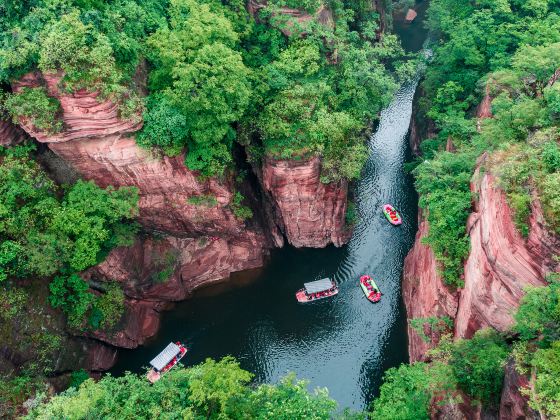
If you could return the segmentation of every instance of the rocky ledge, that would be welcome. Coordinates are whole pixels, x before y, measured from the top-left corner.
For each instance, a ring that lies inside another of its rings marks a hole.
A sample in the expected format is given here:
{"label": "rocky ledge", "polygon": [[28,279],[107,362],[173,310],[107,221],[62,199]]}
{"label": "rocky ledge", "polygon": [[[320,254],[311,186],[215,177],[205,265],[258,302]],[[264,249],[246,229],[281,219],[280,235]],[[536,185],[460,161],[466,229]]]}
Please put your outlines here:
{"label": "rocky ledge", "polygon": [[321,161],[317,156],[309,159],[295,160],[275,160],[267,157],[263,162],[262,173],[262,180],[263,188],[273,206],[273,218],[276,225],[285,236],[290,244],[296,247],[309,247],[320,248],[332,244],[339,247],[348,241],[350,234],[345,225],[348,185],[345,181],[327,184],[323,184],[320,179]]}

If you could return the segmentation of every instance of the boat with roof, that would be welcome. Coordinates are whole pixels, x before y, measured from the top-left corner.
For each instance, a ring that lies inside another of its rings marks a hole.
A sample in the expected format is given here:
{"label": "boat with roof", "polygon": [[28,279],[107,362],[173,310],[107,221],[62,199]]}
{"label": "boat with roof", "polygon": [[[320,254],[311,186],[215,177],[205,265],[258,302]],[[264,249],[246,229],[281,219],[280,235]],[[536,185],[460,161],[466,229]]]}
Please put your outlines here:
{"label": "boat with roof", "polygon": [[172,368],[184,357],[187,352],[187,348],[180,342],[173,343],[171,342],[165,347],[163,351],[150,361],[151,368],[147,374],[147,379],[152,383],[158,381],[164,373],[168,372]]}
{"label": "boat with roof", "polygon": [[305,303],[333,296],[338,294],[338,289],[337,285],[335,281],[328,278],[306,283],[304,283],[304,288],[297,291],[296,296],[297,301],[301,303]]}
{"label": "boat with roof", "polygon": [[362,275],[360,278],[360,286],[366,297],[370,302],[375,303],[379,302],[381,298],[382,293],[381,293],[379,288],[371,276],[367,275]]}
{"label": "boat with roof", "polygon": [[402,219],[400,214],[392,205],[388,204],[384,204],[383,207],[383,212],[385,216],[390,223],[394,225],[401,225],[402,223]]}

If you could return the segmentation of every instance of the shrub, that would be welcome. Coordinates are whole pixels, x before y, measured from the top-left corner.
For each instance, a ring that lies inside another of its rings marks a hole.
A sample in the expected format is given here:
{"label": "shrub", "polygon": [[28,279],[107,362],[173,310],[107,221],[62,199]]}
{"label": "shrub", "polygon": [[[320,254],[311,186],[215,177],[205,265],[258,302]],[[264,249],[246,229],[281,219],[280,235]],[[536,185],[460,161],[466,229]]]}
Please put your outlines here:
{"label": "shrub", "polygon": [[210,194],[201,194],[203,195],[192,196],[187,199],[188,203],[194,205],[199,206],[210,207],[214,207],[218,205],[218,203],[217,199],[214,195]]}
{"label": "shrub", "polygon": [[47,95],[46,89],[42,87],[32,88],[24,87],[21,91],[7,96],[4,106],[11,116],[15,123],[21,123],[23,119],[28,121],[36,128],[49,134],[54,134],[62,131],[62,122],[56,118],[60,108],[60,104],[58,100]]}
{"label": "shrub", "polygon": [[452,349],[450,363],[458,384],[465,393],[475,399],[485,404],[496,404],[499,400],[501,393],[504,374],[504,367],[508,352],[504,340],[493,330],[486,329],[477,331],[471,340],[457,340]]}
{"label": "shrub", "polygon": [[231,204],[230,202],[230,207],[235,216],[240,219],[244,221],[252,218],[253,216],[253,211],[248,207],[241,204],[245,198],[241,193],[237,191],[234,195]]}
{"label": "shrub", "polygon": [[553,341],[560,340],[560,282],[553,279],[547,287],[528,287],[526,295],[521,299],[521,304],[515,315],[516,324],[514,328],[524,342],[541,337],[542,345],[548,345]]}
{"label": "shrub", "polygon": [[97,330],[100,327],[104,329],[109,329],[115,326],[119,322],[123,315],[125,310],[124,301],[124,294],[120,285],[115,282],[111,282],[107,287],[104,293],[96,298],[93,307],[93,311],[99,313],[100,322],[92,322],[92,317],[90,317],[90,325]]}
{"label": "shrub", "polygon": [[62,309],[68,316],[68,321],[71,326],[75,328],[81,328],[87,312],[89,311],[95,299],[95,295],[89,291],[89,285],[77,274],[65,275],[56,276],[49,286],[50,291],[49,302],[53,307]]}

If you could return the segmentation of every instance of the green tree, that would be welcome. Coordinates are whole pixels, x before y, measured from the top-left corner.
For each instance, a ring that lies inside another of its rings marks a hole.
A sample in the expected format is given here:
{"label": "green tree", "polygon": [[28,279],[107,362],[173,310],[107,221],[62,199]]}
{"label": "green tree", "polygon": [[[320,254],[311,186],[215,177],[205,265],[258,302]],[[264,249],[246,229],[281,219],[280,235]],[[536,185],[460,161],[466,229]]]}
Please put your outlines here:
{"label": "green tree", "polygon": [[[170,26],[159,30],[147,40],[151,50],[150,57],[156,68],[149,77],[152,89],[161,91],[166,105],[149,107],[146,119],[146,126],[142,140],[143,144],[163,145],[165,150],[177,151],[180,145],[187,146],[186,164],[190,169],[199,171],[206,176],[220,174],[231,161],[230,147],[236,134],[230,125],[240,119],[248,105],[251,94],[249,71],[244,65],[241,54],[234,50],[238,42],[238,37],[228,19],[218,11],[212,10],[208,4],[199,4],[191,0],[172,0],[170,7]],[[162,122],[171,119],[180,123],[186,134],[180,135],[162,129]],[[155,133],[169,135],[159,141]]]}
{"label": "green tree", "polygon": [[307,390],[304,382],[296,381],[293,376],[289,376],[277,385],[262,385],[255,387],[247,385],[252,376],[249,372],[242,370],[233,358],[227,357],[218,362],[209,359],[197,366],[188,369],[176,368],[169,372],[152,386],[144,377],[128,373],[118,379],[107,375],[97,382],[90,379],[82,383],[78,389],[72,388],[42,404],[30,413],[28,418],[37,419],[63,418],[80,419],[99,417],[151,419],[164,417],[222,419],[328,419],[333,417],[336,403],[329,398],[325,390],[320,390],[311,395]]}
{"label": "green tree", "polygon": [[458,340],[454,345],[451,352],[450,364],[459,386],[468,395],[486,404],[496,404],[499,400],[501,393],[504,374],[504,367],[507,356],[507,348],[503,339],[493,330],[488,329],[477,331],[471,340]]}

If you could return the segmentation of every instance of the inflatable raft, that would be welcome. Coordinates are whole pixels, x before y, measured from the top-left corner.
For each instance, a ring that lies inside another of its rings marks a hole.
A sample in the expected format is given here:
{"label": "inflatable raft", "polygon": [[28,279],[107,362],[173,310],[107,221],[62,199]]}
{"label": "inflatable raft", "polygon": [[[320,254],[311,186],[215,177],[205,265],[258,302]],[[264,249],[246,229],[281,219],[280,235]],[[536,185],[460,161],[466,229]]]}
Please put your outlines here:
{"label": "inflatable raft", "polygon": [[368,275],[362,275],[360,278],[360,285],[366,297],[370,302],[375,303],[379,302],[381,298],[381,293],[379,288],[373,279]]}
{"label": "inflatable raft", "polygon": [[402,220],[401,216],[397,210],[392,206],[390,204],[386,204],[384,205],[383,206],[383,211],[387,219],[390,223],[394,225],[398,225],[402,224]]}

